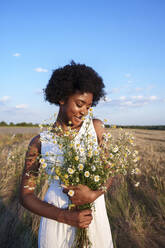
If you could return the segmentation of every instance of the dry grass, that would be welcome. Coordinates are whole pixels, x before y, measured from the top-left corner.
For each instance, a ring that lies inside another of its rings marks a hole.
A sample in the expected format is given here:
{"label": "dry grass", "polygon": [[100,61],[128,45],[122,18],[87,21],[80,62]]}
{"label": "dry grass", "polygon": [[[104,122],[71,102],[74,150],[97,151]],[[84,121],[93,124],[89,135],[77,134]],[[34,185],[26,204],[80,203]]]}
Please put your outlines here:
{"label": "dry grass", "polygon": [[107,202],[109,219],[110,219],[115,246],[118,248],[146,248],[151,247],[153,248],[164,247],[165,243],[165,170],[165,131],[159,131],[133,130],[132,132],[136,138],[137,148],[140,152],[141,159],[139,163],[141,168],[142,174],[139,176],[140,186],[137,188],[133,186],[130,178],[122,179],[124,178],[118,179],[117,185],[112,188],[107,195]]}
{"label": "dry grass", "polygon": [[[163,248],[165,243],[165,167],[165,131],[130,130],[136,138],[137,148],[140,152],[141,159],[140,164],[142,173],[138,178],[141,185],[137,188],[132,185],[131,178],[118,178],[111,189],[106,196],[107,207],[114,241],[115,248]],[[18,196],[20,177],[24,163],[24,158],[28,143],[34,135],[34,129],[22,130],[17,128],[17,132],[14,136],[13,130],[7,130],[5,134],[0,134],[0,152],[1,156],[0,163],[0,214],[0,247],[3,248],[28,248],[37,247],[37,236],[39,217],[33,215],[19,205],[18,200]]]}

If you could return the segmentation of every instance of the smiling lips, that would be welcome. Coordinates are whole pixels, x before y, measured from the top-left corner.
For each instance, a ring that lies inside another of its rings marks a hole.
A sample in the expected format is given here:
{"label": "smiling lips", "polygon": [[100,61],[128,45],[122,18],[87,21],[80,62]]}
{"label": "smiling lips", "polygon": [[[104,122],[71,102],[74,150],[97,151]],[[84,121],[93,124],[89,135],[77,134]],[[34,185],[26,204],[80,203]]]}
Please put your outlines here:
{"label": "smiling lips", "polygon": [[74,117],[79,120],[79,121],[83,119],[81,118],[84,116],[78,116],[80,117],[76,116]]}

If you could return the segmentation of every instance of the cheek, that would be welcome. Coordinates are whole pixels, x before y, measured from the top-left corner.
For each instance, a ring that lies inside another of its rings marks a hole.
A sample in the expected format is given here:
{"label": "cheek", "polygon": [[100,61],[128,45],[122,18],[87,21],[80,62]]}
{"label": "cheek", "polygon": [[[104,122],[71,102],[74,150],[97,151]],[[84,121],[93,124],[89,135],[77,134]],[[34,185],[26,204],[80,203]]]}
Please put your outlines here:
{"label": "cheek", "polygon": [[66,116],[70,119],[71,118],[78,113],[77,108],[72,106],[72,107],[67,108],[65,111]]}
{"label": "cheek", "polygon": [[71,110],[72,114],[75,114],[79,112],[79,108],[76,106],[72,106]]}

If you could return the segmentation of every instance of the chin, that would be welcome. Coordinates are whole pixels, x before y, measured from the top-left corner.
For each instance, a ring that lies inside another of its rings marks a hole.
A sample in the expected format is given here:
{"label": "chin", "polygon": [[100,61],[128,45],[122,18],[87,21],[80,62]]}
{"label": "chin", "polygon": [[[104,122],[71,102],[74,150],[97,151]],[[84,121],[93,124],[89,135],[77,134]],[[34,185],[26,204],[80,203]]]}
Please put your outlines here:
{"label": "chin", "polygon": [[76,117],[75,116],[72,120],[73,127],[74,126],[79,126],[83,121],[83,120]]}

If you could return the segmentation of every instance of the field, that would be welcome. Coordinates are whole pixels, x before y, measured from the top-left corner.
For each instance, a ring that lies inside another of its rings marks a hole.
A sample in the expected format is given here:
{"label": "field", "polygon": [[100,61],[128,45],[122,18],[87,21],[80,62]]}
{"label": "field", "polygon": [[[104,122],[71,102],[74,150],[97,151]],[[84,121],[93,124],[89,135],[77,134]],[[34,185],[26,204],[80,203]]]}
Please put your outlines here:
{"label": "field", "polygon": [[[137,176],[140,183],[139,187],[135,187],[129,177],[125,178],[121,177],[115,180],[113,185],[106,195],[106,200],[108,215],[110,221],[115,248],[161,248],[165,247],[165,131],[131,130],[135,138],[137,150],[139,150],[140,156],[139,165],[141,169],[141,175]],[[38,128],[20,128],[0,127],[0,155],[1,153],[0,165],[0,248],[37,248],[37,234],[39,221],[39,217],[32,214],[19,205],[18,199],[19,189],[19,184],[24,162],[25,153],[30,139],[38,132]],[[43,198],[43,192],[41,192],[39,197]]]}

